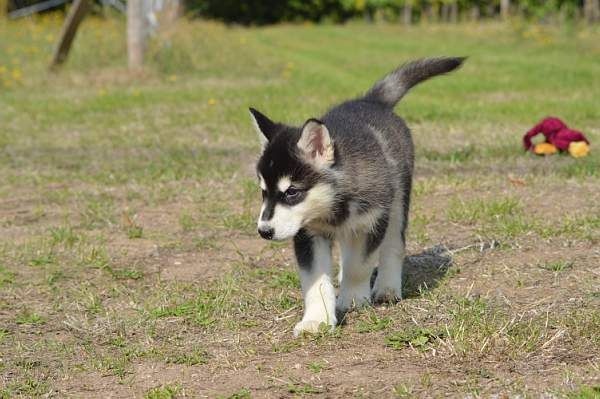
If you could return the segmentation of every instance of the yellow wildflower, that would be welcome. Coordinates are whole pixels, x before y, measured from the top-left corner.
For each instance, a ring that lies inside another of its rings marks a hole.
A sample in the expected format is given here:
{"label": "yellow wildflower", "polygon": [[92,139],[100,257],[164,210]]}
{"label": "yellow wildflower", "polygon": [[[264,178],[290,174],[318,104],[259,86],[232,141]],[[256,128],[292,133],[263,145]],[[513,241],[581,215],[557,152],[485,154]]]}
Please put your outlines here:
{"label": "yellow wildflower", "polygon": [[22,74],[21,70],[14,68],[11,75],[14,80],[17,81],[17,82],[22,80]]}

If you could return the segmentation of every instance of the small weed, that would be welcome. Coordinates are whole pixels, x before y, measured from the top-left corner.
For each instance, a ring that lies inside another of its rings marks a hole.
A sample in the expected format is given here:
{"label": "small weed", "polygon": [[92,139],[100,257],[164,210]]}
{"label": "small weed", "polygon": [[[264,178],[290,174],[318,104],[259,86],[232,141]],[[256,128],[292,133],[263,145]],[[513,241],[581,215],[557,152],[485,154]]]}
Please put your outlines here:
{"label": "small weed", "polygon": [[218,246],[215,238],[211,237],[201,237],[199,238],[195,238],[194,241],[194,245],[197,249],[201,250],[214,249],[218,248]]}
{"label": "small weed", "polygon": [[129,214],[129,212],[123,212],[122,217],[122,223],[125,230],[129,239],[134,239],[141,238],[143,234],[143,228],[135,223],[134,217]]}
{"label": "small weed", "polygon": [[23,325],[23,324],[36,325],[44,324],[46,322],[45,318],[37,314],[37,313],[26,310],[17,315],[15,320],[16,324]]}
{"label": "small weed", "polygon": [[309,384],[289,384],[287,388],[287,391],[292,394],[301,394],[299,395],[308,394],[317,394],[322,392],[322,389],[313,386]]}
{"label": "small weed", "polygon": [[79,263],[83,266],[102,269],[110,265],[110,259],[107,252],[105,248],[101,247],[91,246],[88,252],[82,255]]}
{"label": "small weed", "polygon": [[163,386],[153,388],[146,392],[144,396],[145,399],[170,399],[175,398],[181,389],[179,385],[168,384],[170,385],[161,385]]}
{"label": "small weed", "polygon": [[103,308],[102,302],[101,298],[97,295],[92,293],[87,293],[86,297],[83,301],[84,308],[85,308],[87,312],[94,315],[100,313],[100,312]]}
{"label": "small weed", "polygon": [[49,391],[49,386],[45,381],[41,381],[28,376],[23,380],[14,382],[10,384],[4,389],[0,390],[0,399],[9,398],[15,396],[33,397],[37,397],[41,396],[45,394]]}
{"label": "small weed", "polygon": [[56,262],[56,257],[52,251],[46,252],[39,251],[34,257],[30,259],[29,264],[29,265],[38,267],[53,264],[57,263]]}
{"label": "small weed", "polygon": [[105,356],[95,361],[96,364],[96,368],[100,369],[120,378],[123,378],[127,372],[127,368],[129,367],[129,359],[125,356]]}
{"label": "small weed", "polygon": [[324,369],[325,365],[324,363],[316,361],[309,363],[307,366],[310,371],[314,373],[319,373]]}
{"label": "small weed", "polygon": [[285,311],[294,307],[300,305],[300,301],[284,292],[282,292],[277,302],[277,306],[281,311]]}
{"label": "small weed", "polygon": [[63,271],[59,270],[57,270],[50,272],[51,273],[47,276],[46,280],[49,285],[53,285],[54,284],[65,277],[65,275]]}
{"label": "small weed", "polygon": [[116,269],[111,267],[107,267],[106,270],[112,275],[114,279],[119,280],[138,280],[144,277],[144,273],[138,270],[132,269]]}
{"label": "small weed", "polygon": [[193,218],[190,214],[186,213],[184,213],[180,215],[179,219],[179,223],[183,231],[186,232],[192,231],[194,229],[195,223]]}
{"label": "small weed", "polygon": [[100,195],[85,195],[83,199],[85,203],[85,208],[80,213],[83,227],[89,230],[114,225],[113,198],[105,194]]}
{"label": "small weed", "polygon": [[285,270],[281,270],[274,274],[272,279],[269,283],[270,286],[274,288],[279,288],[296,289],[300,288],[300,282],[298,273],[294,271]]}
{"label": "small weed", "polygon": [[418,327],[413,327],[402,331],[394,333],[386,337],[385,341],[387,346],[397,349],[402,349],[409,346],[421,349],[424,349],[428,343],[432,343],[444,333],[437,333],[430,329]]}
{"label": "small weed", "polygon": [[5,329],[1,329],[0,327],[0,345],[9,335],[9,331]]}
{"label": "small weed", "polygon": [[512,352],[512,355],[517,356],[522,353],[529,353],[538,348],[544,333],[544,320],[533,318],[528,320],[523,320],[510,325],[506,328],[505,335],[508,339],[509,345],[507,349]]}
{"label": "small weed", "polygon": [[143,234],[143,230],[142,226],[134,225],[127,228],[127,232],[128,238],[133,239],[142,238]]}
{"label": "small weed", "polygon": [[179,364],[184,364],[189,366],[201,364],[205,364],[207,361],[207,355],[205,351],[197,348],[190,351],[186,350],[180,353],[173,355],[167,355],[164,359],[166,363]]}
{"label": "small weed", "polygon": [[381,331],[386,329],[390,326],[392,322],[392,318],[386,317],[381,318],[373,311],[371,311],[368,316],[368,320],[360,320],[357,324],[357,332],[362,333]]}
{"label": "small weed", "polygon": [[288,353],[295,349],[300,347],[302,344],[301,340],[294,339],[294,340],[285,341],[281,343],[274,344],[271,350],[275,353]]}
{"label": "small weed", "polygon": [[127,343],[127,342],[122,336],[119,336],[109,339],[108,344],[115,347],[119,348],[123,348],[126,347]]}
{"label": "small weed", "polygon": [[413,394],[413,388],[405,383],[402,383],[395,386],[394,385],[393,391],[394,395],[399,398],[408,398],[412,396]]}
{"label": "small weed", "polygon": [[561,260],[557,260],[559,261],[555,261],[547,263],[540,264],[537,266],[543,269],[555,272],[561,272],[567,269],[569,269],[573,266],[573,262],[569,261]]}
{"label": "small weed", "polygon": [[14,283],[15,273],[12,272],[8,270],[5,266],[1,265],[0,266],[0,287]]}
{"label": "small weed", "polygon": [[66,247],[70,248],[71,247],[78,242],[81,241],[81,237],[73,231],[72,227],[68,226],[60,226],[58,227],[52,228],[49,230],[51,238],[52,245],[62,244]]}

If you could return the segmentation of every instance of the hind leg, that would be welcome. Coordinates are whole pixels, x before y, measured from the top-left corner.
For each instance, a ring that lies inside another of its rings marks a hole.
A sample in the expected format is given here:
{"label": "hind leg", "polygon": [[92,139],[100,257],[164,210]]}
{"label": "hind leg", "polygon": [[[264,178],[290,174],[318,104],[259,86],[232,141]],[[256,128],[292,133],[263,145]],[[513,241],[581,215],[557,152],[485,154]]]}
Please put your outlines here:
{"label": "hind leg", "polygon": [[338,238],[339,242],[341,257],[341,266],[339,279],[340,287],[336,303],[336,310],[339,314],[343,314],[354,307],[359,307],[369,303],[371,298],[370,291],[370,276],[374,267],[372,254],[366,254],[366,234],[358,234]]}
{"label": "hind leg", "polygon": [[405,255],[405,233],[407,225],[408,209],[409,203],[410,187],[408,187],[408,193],[396,199],[394,210],[392,213],[386,235],[381,245],[377,275],[372,292],[373,301],[377,303],[396,301],[402,299],[403,273],[403,267]]}

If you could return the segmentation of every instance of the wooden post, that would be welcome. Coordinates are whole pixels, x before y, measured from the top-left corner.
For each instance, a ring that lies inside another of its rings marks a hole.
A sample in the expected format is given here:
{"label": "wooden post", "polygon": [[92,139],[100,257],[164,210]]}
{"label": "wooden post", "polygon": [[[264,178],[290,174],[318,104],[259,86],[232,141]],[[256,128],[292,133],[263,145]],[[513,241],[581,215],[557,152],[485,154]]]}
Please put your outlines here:
{"label": "wooden post", "polygon": [[146,8],[144,5],[145,0],[127,0],[127,37],[128,59],[128,64],[130,69],[139,69],[143,66],[144,56],[146,45],[146,15],[144,15]]}
{"label": "wooden post", "polygon": [[586,21],[590,24],[600,21],[600,0],[584,0],[584,17]]}
{"label": "wooden post", "polygon": [[450,4],[446,2],[444,2],[441,7],[441,18],[442,22],[449,22],[450,8]]}
{"label": "wooden post", "polygon": [[480,9],[478,5],[476,4],[472,6],[471,11],[471,20],[477,22],[479,21],[480,17]]}
{"label": "wooden post", "polygon": [[500,3],[500,10],[501,18],[504,20],[508,19],[508,18],[510,14],[510,0],[501,0]]}
{"label": "wooden post", "polygon": [[79,26],[90,7],[89,0],[75,0],[67,16],[62,28],[57,46],[54,52],[50,66],[50,68],[56,68],[65,61],[67,57]]}
{"label": "wooden post", "polygon": [[459,22],[458,21],[458,4],[456,0],[451,2],[450,5],[450,22],[455,23]]}
{"label": "wooden post", "polygon": [[407,1],[403,7],[402,16],[402,20],[404,25],[410,25],[412,22],[412,4],[408,2]]}

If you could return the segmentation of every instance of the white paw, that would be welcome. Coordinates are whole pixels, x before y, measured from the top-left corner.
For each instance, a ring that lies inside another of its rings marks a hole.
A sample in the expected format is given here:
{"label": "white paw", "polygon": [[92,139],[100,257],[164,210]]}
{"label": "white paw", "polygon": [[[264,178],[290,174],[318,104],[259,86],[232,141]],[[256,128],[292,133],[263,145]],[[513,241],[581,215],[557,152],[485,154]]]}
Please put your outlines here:
{"label": "white paw", "polygon": [[296,324],[293,331],[294,337],[299,337],[303,332],[310,333],[318,333],[319,331],[328,330],[330,331],[334,329],[336,322],[335,317],[334,320],[330,320],[329,323],[327,321],[313,320],[303,320]]}

